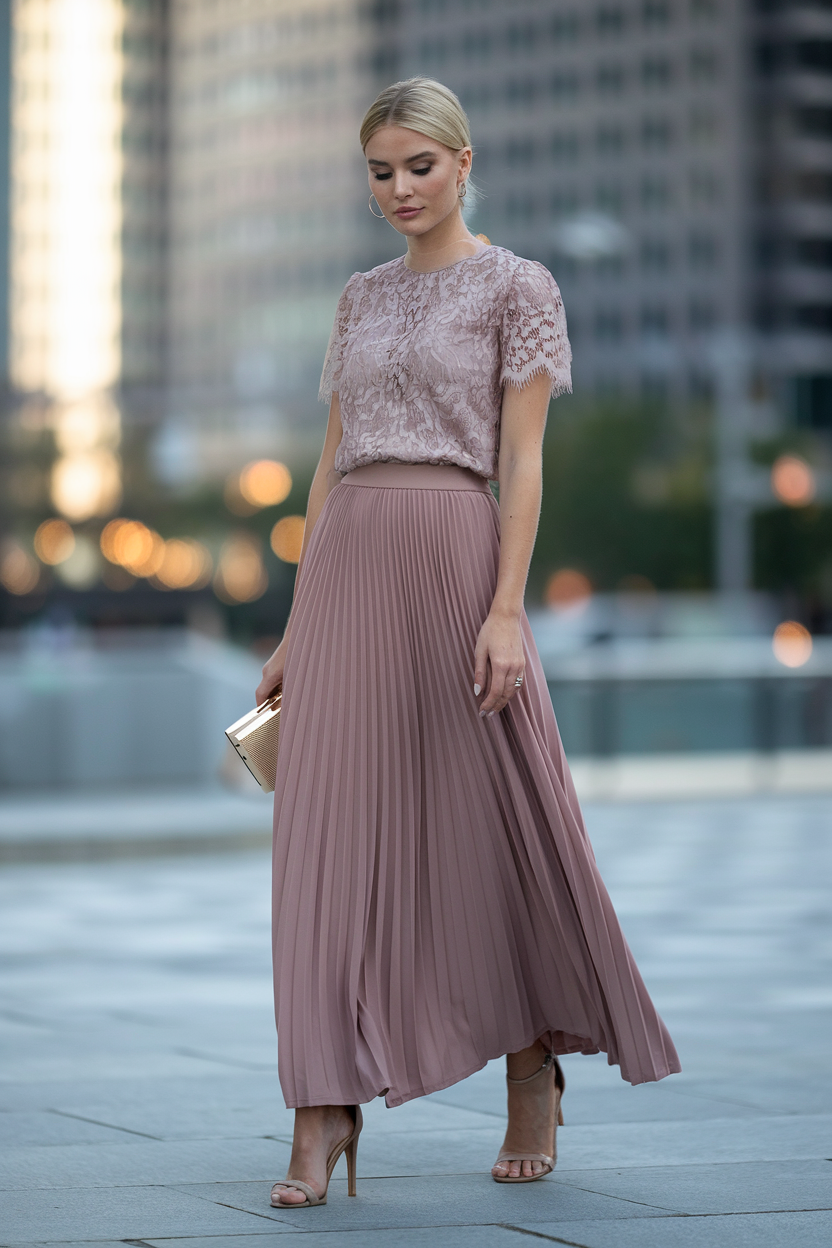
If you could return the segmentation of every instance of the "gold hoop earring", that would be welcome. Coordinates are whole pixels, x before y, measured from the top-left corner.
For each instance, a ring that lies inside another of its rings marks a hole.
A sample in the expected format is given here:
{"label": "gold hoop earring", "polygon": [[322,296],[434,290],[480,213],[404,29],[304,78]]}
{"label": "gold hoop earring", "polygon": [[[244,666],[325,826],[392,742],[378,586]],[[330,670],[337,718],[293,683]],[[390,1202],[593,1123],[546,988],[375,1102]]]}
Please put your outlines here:
{"label": "gold hoop earring", "polygon": [[[384,219],[384,215],[383,211],[379,213],[375,212],[372,207],[372,201],[375,197],[374,194],[371,194],[368,202],[368,206],[373,216],[379,219]],[[380,209],[377,199],[376,201]]]}

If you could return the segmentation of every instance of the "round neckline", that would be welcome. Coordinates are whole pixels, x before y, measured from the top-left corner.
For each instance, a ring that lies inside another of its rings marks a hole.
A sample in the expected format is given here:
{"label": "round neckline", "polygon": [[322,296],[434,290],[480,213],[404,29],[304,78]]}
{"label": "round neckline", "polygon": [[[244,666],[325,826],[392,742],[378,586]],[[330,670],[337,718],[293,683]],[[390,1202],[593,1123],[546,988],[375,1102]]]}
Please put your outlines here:
{"label": "round neckline", "polygon": [[410,268],[405,262],[406,256],[400,256],[402,266],[406,272],[418,276],[428,276],[435,273],[445,272],[458,267],[466,262],[479,259],[480,257],[493,249],[493,244],[485,244],[481,251],[468,256],[464,256],[451,264],[443,266],[439,268],[430,270],[415,270]]}

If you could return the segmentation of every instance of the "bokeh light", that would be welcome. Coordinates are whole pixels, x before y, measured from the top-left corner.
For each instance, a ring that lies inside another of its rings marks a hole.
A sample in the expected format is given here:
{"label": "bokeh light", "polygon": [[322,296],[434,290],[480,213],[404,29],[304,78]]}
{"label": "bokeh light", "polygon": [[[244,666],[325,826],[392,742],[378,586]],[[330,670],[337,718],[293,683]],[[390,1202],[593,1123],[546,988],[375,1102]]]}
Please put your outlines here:
{"label": "bokeh light", "polygon": [[34,539],[34,549],[39,559],[44,563],[51,566],[60,564],[70,557],[75,549],[76,541],[72,528],[65,520],[57,519],[50,519],[42,523],[37,529]]}
{"label": "bokeh light", "polygon": [[291,491],[292,479],[288,468],[282,463],[271,460],[261,460],[248,464],[239,475],[239,489],[242,496],[250,505],[259,508],[276,505],[284,501]]}
{"label": "bokeh light", "polygon": [[814,498],[816,491],[816,482],[811,468],[806,461],[796,455],[782,455],[774,463],[771,470],[771,488],[776,498],[783,504],[793,507],[807,506]]}
{"label": "bokeh light", "polygon": [[258,540],[249,534],[237,534],[228,540],[221,549],[217,571],[214,580],[214,590],[221,600],[230,603],[252,602],[262,596],[269,584]]}
{"label": "bokeh light", "polygon": [[198,589],[204,587],[210,580],[212,569],[212,559],[209,551],[203,544],[192,539],[173,538],[165,542],[162,561],[155,575],[155,579],[165,589]]}
{"label": "bokeh light", "polygon": [[165,543],[159,534],[138,521],[119,518],[105,526],[100,538],[100,548],[106,559],[124,568],[133,576],[146,578],[156,574],[164,561]]}
{"label": "bokeh light", "polygon": [[578,570],[565,568],[551,574],[546,584],[544,600],[552,609],[559,610],[585,606],[592,595],[592,586],[587,576]]}
{"label": "bokeh light", "polygon": [[282,561],[289,563],[297,564],[300,558],[305,524],[305,518],[300,515],[289,515],[281,518],[272,529],[270,539],[271,548]]}
{"label": "bokeh light", "polygon": [[98,449],[64,455],[53,465],[51,481],[51,498],[56,509],[67,518],[76,522],[111,513],[118,504],[121,497],[121,477],[119,461],[112,451],[105,449]]}
{"label": "bokeh light", "polygon": [[24,596],[30,593],[37,587],[40,577],[40,572],[36,560],[25,551],[18,543],[12,542],[5,547],[0,558],[0,581],[6,590],[17,596]]}
{"label": "bokeh light", "polygon": [[60,580],[72,589],[81,590],[88,589],[99,579],[101,571],[101,559],[99,551],[92,539],[83,534],[76,537],[71,554],[56,567],[56,572]]}
{"label": "bokeh light", "polygon": [[796,621],[789,620],[781,623],[775,629],[772,641],[774,654],[778,661],[785,666],[792,668],[803,666],[811,656],[813,646],[811,634],[803,625]]}

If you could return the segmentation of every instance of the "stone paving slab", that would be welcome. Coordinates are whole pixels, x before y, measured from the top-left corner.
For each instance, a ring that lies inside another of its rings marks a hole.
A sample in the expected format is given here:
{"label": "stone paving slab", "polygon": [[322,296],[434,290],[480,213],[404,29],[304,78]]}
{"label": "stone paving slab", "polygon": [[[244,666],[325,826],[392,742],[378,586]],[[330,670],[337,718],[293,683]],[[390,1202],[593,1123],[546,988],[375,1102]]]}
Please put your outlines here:
{"label": "stone paving slab", "polygon": [[[358,1195],[354,1200],[346,1196],[346,1179],[333,1179],[327,1206],[316,1210],[269,1209],[269,1185],[250,1183],[180,1185],[177,1190],[243,1211],[264,1216],[298,1230],[309,1230],[309,1216],[314,1214],[316,1229],[338,1231],[426,1226],[440,1228],[457,1225],[488,1225],[526,1221],[620,1219],[651,1216],[650,1208],[628,1200],[568,1184],[554,1177],[533,1184],[497,1185],[487,1172],[415,1176],[404,1182],[393,1179],[362,1179],[359,1169]],[[666,1210],[655,1209],[656,1217]]]}
{"label": "stone paving slab", "polygon": [[285,1172],[293,1116],[282,1105],[276,1071],[269,958],[269,861],[261,852],[134,861],[7,866],[0,874],[0,1172],[4,1172],[0,1248],[141,1242],[227,1248],[273,1243],[324,1248],[484,1248],[552,1242],[591,1248],[826,1248],[832,1199],[832,1027],[830,883],[832,876],[832,799],[775,797],[761,801],[607,805],[586,809],[596,854],[642,971],[680,1049],[684,1073],[659,1084],[630,1088],[602,1056],[565,1058],[567,1086],[556,1176],[531,1186],[496,1186],[487,1174],[504,1127],[504,1066],[496,1061],[460,1084],[392,1111],[371,1102],[359,1154],[359,1198],[347,1199],[341,1161],[325,1209],[272,1211],[267,1203],[270,1183]]}
{"label": "stone paving slab", "polygon": [[257,1178],[264,1182],[273,1182],[285,1173],[291,1150],[290,1144],[272,1140],[244,1139],[162,1142],[147,1141],[128,1145],[79,1145],[59,1147],[25,1147],[0,1153],[0,1190],[86,1187],[93,1188],[125,1187],[198,1182],[225,1182]]}
{"label": "stone paving slab", "polygon": [[259,1221],[256,1215],[200,1199],[184,1190],[162,1186],[100,1189],[88,1188],[12,1191],[3,1195],[3,1234],[8,1240],[29,1243],[41,1243],[59,1240],[118,1239],[125,1241],[155,1236],[212,1235],[258,1229]]}
{"label": "stone paving slab", "polygon": [[832,1165],[824,1159],[793,1161],[732,1163],[692,1166],[670,1166],[621,1170],[590,1170],[562,1175],[559,1182],[656,1209],[692,1214],[729,1214],[832,1209]]}
{"label": "stone paving slab", "polygon": [[[563,1222],[518,1224],[520,1228],[545,1238],[537,1241],[542,1246],[548,1236],[553,1243],[570,1244],[575,1248],[817,1248],[832,1242],[832,1212],[811,1212],[697,1217],[675,1216],[624,1222],[612,1226],[607,1222],[567,1223]],[[291,1241],[281,1238],[282,1248],[290,1248]],[[527,1248],[518,1240],[514,1248]],[[224,1242],[220,1241],[212,1241],[220,1248]],[[529,1248],[535,1241],[526,1239]]]}

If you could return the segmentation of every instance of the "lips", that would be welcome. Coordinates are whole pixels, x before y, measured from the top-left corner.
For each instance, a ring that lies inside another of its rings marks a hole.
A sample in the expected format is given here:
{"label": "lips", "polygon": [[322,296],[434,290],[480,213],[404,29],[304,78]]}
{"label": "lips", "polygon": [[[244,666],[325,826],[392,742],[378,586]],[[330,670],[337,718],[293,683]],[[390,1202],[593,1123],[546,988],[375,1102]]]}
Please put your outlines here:
{"label": "lips", "polygon": [[404,218],[409,218],[419,214],[422,210],[421,208],[401,208],[396,211],[395,215]]}

